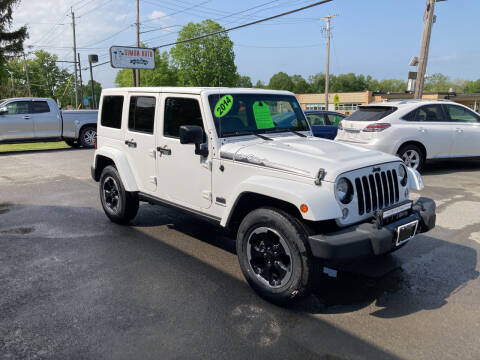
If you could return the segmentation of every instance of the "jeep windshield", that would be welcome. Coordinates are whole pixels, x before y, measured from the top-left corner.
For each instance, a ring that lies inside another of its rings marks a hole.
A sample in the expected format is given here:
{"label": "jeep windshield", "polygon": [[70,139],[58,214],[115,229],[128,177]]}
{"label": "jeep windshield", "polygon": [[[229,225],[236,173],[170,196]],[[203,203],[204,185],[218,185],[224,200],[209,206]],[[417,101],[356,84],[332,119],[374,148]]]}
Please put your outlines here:
{"label": "jeep windshield", "polygon": [[344,119],[350,121],[368,121],[370,122],[377,121],[389,115],[398,109],[396,107],[386,106],[360,106],[357,111],[352,114]]}
{"label": "jeep windshield", "polygon": [[217,133],[219,137],[227,137],[253,134],[259,134],[287,132],[309,131],[310,129],[308,124],[295,96],[266,94],[226,94],[217,94],[209,96],[209,102]]}

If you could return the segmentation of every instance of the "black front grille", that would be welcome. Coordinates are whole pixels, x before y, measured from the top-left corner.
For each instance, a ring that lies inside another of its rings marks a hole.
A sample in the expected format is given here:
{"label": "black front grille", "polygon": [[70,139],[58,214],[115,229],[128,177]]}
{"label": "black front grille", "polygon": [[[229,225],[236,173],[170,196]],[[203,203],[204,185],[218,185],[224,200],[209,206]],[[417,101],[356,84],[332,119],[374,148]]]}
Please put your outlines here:
{"label": "black front grille", "polygon": [[359,215],[372,212],[387,207],[396,203],[399,201],[399,189],[396,170],[395,169],[384,171],[366,176],[359,177],[355,179],[355,187],[358,204]]}

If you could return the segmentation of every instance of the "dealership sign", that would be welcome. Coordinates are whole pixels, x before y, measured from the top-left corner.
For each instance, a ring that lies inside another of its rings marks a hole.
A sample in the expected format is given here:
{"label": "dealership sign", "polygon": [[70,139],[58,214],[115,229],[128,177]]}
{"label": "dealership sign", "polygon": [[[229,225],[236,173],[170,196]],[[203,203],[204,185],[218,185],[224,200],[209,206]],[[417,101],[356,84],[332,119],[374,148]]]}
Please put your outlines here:
{"label": "dealership sign", "polygon": [[112,46],[110,49],[110,60],[112,68],[121,68],[144,69],[155,69],[155,52],[153,49],[143,48],[139,48],[119,46]]}

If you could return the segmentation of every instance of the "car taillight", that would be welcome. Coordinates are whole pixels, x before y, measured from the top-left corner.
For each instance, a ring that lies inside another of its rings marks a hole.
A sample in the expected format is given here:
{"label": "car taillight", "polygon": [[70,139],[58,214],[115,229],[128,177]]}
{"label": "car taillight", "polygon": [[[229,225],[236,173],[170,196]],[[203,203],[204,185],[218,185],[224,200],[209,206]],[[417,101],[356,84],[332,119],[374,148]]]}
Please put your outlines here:
{"label": "car taillight", "polygon": [[390,127],[392,125],[388,123],[373,123],[375,124],[370,124],[362,130],[365,132],[379,132],[384,130]]}

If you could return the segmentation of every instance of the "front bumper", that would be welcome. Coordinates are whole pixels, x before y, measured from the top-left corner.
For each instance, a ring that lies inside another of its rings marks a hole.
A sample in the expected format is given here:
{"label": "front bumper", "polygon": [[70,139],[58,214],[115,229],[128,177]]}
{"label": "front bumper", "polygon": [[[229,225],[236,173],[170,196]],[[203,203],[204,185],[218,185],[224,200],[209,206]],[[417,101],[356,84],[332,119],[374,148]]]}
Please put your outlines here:
{"label": "front bumper", "polygon": [[379,226],[376,222],[358,224],[330,233],[310,236],[308,240],[313,256],[324,260],[341,261],[373,256],[380,255],[395,249],[395,242],[396,228],[402,225],[413,221],[418,220],[419,224],[417,234],[429,231],[435,227],[436,215],[436,206],[434,201],[430,199],[422,197],[415,203],[407,216],[399,220],[383,226]]}

